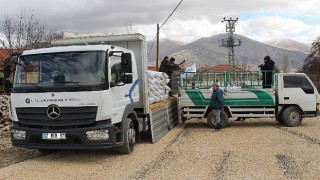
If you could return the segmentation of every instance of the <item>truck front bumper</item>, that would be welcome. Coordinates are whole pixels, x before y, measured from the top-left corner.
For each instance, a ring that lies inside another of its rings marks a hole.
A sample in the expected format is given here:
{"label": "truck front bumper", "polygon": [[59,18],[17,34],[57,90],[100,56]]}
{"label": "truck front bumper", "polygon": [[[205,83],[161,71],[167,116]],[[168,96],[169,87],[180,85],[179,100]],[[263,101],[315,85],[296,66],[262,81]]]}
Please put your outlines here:
{"label": "truck front bumper", "polygon": [[[11,137],[12,145],[18,147],[30,148],[37,149],[103,149],[115,147],[122,144],[116,142],[116,126],[112,125],[110,121],[100,121],[102,122],[97,122],[93,125],[89,127],[73,128],[58,128],[54,130],[50,129],[33,128],[25,127],[20,126],[19,123],[14,123],[11,127]],[[109,132],[103,140],[89,140],[88,133],[86,132],[93,132],[103,130],[103,132]],[[66,138],[48,139],[44,139],[44,134],[64,134]],[[13,132],[25,132],[24,138],[17,138]]]}

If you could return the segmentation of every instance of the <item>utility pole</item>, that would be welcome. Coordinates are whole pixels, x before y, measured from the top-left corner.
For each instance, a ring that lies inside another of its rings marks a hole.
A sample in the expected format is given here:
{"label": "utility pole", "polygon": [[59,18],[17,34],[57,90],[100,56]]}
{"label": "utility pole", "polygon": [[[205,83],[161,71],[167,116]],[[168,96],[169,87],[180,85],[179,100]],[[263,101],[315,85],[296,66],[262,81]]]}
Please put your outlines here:
{"label": "utility pole", "polygon": [[159,31],[160,27],[159,29],[159,24],[157,24],[157,42],[156,57],[156,71],[160,70],[159,69],[159,66],[158,68],[159,64]]}
{"label": "utility pole", "polygon": [[238,43],[236,44],[233,37],[233,32],[235,32],[235,26],[238,20],[238,18],[237,17],[234,21],[232,18],[228,19],[227,20],[224,16],[222,23],[226,22],[226,32],[230,33],[229,34],[227,39],[223,39],[221,40],[222,42],[221,46],[223,47],[227,47],[228,49],[229,63],[229,67],[231,64],[233,71],[235,68],[234,50],[235,45],[236,46],[241,46],[241,41],[242,40],[238,39]]}

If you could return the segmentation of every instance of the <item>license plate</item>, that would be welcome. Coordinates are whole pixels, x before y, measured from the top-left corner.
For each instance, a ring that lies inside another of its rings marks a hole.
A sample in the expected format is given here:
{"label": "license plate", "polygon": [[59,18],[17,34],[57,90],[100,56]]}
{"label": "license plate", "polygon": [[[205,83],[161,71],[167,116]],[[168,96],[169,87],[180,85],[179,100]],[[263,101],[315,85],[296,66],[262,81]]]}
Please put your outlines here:
{"label": "license plate", "polygon": [[42,139],[45,140],[65,140],[66,138],[66,133],[42,133]]}

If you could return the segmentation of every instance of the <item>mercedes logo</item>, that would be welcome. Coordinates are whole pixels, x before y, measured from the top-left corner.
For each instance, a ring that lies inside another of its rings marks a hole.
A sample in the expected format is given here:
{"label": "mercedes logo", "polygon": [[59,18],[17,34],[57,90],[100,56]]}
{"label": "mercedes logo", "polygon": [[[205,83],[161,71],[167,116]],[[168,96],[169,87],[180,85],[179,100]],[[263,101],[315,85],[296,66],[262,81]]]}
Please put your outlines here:
{"label": "mercedes logo", "polygon": [[47,109],[47,116],[51,119],[58,119],[56,118],[60,117],[60,109],[57,105],[53,104],[51,105],[49,105]]}

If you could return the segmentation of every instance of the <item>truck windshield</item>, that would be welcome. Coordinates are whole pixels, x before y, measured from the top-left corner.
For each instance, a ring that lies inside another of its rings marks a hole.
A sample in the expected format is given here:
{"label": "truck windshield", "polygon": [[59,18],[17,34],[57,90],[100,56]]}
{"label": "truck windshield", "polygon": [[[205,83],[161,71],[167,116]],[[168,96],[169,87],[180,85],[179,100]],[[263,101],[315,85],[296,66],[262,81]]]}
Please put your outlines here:
{"label": "truck windshield", "polygon": [[68,52],[28,55],[21,56],[17,63],[17,66],[14,80],[13,89],[32,89],[42,91],[48,91],[45,89],[68,89],[72,88],[82,90],[93,90],[89,88],[102,86],[106,84],[105,79],[105,58],[106,53],[102,51],[88,51],[86,52]]}

